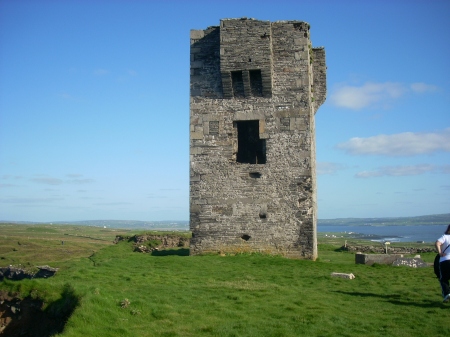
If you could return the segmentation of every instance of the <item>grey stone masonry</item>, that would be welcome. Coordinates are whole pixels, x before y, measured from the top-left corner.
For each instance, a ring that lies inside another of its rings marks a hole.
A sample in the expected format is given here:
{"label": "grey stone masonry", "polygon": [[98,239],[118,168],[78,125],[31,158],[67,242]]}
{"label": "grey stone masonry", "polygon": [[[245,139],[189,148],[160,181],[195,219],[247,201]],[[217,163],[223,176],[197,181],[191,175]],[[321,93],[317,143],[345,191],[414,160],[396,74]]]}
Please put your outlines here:
{"label": "grey stone masonry", "polygon": [[314,114],[326,98],[326,75],[325,52],[324,48],[312,48],[309,23],[298,21],[283,21],[273,22],[242,18],[221,20],[220,25],[191,31],[190,102],[190,227],[192,234],[190,245],[190,255],[215,252],[220,253],[256,252],[282,255],[293,258],[316,259],[317,253],[316,220],[317,216]]}

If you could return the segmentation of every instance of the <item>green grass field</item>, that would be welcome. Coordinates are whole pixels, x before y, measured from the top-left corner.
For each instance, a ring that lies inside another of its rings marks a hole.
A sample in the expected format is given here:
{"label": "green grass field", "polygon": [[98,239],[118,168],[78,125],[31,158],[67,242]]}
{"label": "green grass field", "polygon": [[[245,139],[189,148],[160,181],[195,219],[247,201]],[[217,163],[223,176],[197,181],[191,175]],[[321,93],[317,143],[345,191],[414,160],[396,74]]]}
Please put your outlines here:
{"label": "green grass field", "polygon": [[[116,245],[111,244],[116,234],[130,235],[129,231],[114,231],[98,228],[62,226],[16,226],[0,227],[0,266],[11,264],[35,265],[44,264],[61,268],[53,278],[1,282],[0,289],[45,300],[45,310],[52,311],[64,310],[65,304],[77,305],[60,336],[68,337],[121,336],[346,336],[433,336],[449,334],[450,304],[442,304],[439,285],[431,267],[416,269],[405,267],[355,265],[353,254],[337,250],[344,242],[319,237],[319,257],[318,261],[292,260],[281,257],[255,254],[249,255],[221,256],[217,255],[188,256],[188,249],[171,250],[153,255],[132,252],[132,243],[124,241]],[[354,273],[354,281],[330,277],[331,272]],[[434,253],[421,256],[428,262],[433,261]]]}

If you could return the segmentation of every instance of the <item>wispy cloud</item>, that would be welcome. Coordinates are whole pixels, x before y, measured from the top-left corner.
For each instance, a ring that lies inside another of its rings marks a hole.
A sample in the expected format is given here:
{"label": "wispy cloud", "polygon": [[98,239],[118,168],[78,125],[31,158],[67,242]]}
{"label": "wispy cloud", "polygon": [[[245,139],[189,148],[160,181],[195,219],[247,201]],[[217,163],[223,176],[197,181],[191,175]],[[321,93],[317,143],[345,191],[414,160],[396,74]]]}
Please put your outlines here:
{"label": "wispy cloud", "polygon": [[94,181],[93,179],[87,178],[83,178],[83,176],[78,174],[70,174],[66,176],[70,179],[63,179],[42,175],[36,176],[30,179],[32,181],[36,183],[48,185],[54,185],[52,186],[60,185],[68,183],[69,184],[84,184],[93,183]]}
{"label": "wispy cloud", "polygon": [[419,175],[427,173],[439,171],[439,167],[433,165],[427,164],[420,164],[416,165],[392,166],[381,167],[373,171],[365,171],[357,173],[354,177],[361,178],[369,178],[387,176],[393,176],[397,177],[402,176],[410,176]]}
{"label": "wispy cloud", "polygon": [[119,206],[126,205],[130,205],[133,203],[125,202],[109,202],[107,203],[96,203],[93,205],[104,206]]}
{"label": "wispy cloud", "polygon": [[83,176],[82,174],[73,173],[71,174],[67,174],[66,176],[70,178],[79,178]]}
{"label": "wispy cloud", "polygon": [[430,85],[422,82],[417,82],[419,83],[412,83],[410,86],[411,90],[414,92],[418,93],[433,92],[438,90],[438,87],[434,85]]}
{"label": "wispy cloud", "polygon": [[4,198],[0,199],[0,203],[17,204],[45,204],[52,203],[56,201],[64,200],[64,199],[60,197],[44,198],[29,198],[23,197],[25,198]]}
{"label": "wispy cloud", "polygon": [[89,184],[94,182],[94,180],[92,179],[86,178],[82,178],[84,179],[72,179],[66,180],[67,183],[74,184]]}
{"label": "wispy cloud", "polygon": [[450,165],[445,165],[441,166],[441,172],[446,174],[450,174]]}
{"label": "wispy cloud", "polygon": [[60,179],[46,176],[39,176],[29,179],[32,181],[40,184],[53,185],[60,185],[64,183],[64,181]]}
{"label": "wispy cloud", "polygon": [[330,100],[333,105],[354,110],[358,110],[364,108],[382,105],[385,107],[390,105],[394,100],[399,98],[408,92],[421,93],[436,91],[439,87],[420,82],[407,85],[401,83],[391,82],[378,83],[374,82],[367,82],[362,85],[356,86],[343,84],[337,87],[330,96]]}
{"label": "wispy cloud", "polygon": [[9,183],[4,184],[0,183],[0,188],[4,188],[13,187],[19,186],[18,185],[12,184],[7,184]]}
{"label": "wispy cloud", "polygon": [[346,142],[338,144],[335,148],[342,150],[351,155],[373,155],[396,156],[409,156],[434,153],[439,151],[450,152],[450,128],[447,128],[440,132],[418,133],[408,132],[389,135],[379,135],[366,138],[355,137]]}
{"label": "wispy cloud", "polygon": [[346,168],[346,166],[338,163],[328,162],[318,162],[317,165],[317,169],[316,167],[317,174],[323,175],[328,174],[334,174],[338,171],[342,170]]}
{"label": "wispy cloud", "polygon": [[93,75],[100,76],[104,76],[109,74],[110,72],[110,71],[106,69],[98,68],[99,69],[95,69],[93,73],[95,74]]}
{"label": "wispy cloud", "polygon": [[23,179],[23,177],[21,176],[14,175],[16,176],[6,174],[4,175],[2,175],[1,179],[6,180],[12,179],[17,180]]}
{"label": "wispy cloud", "polygon": [[60,94],[60,97],[65,100],[72,100],[74,99],[72,95],[66,92],[64,92]]}

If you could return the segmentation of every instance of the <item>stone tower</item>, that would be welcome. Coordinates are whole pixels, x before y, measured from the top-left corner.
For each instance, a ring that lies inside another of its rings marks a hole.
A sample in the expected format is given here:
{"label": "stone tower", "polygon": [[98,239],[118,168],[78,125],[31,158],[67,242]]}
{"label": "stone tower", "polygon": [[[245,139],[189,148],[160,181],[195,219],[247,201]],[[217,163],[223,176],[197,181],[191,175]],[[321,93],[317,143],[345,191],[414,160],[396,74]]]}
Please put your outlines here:
{"label": "stone tower", "polygon": [[221,20],[220,25],[191,31],[190,66],[190,228],[192,232],[190,251],[192,255],[209,252],[259,252],[282,254],[288,257],[315,259],[317,255],[316,222],[317,214],[315,152],[315,113],[326,97],[326,76],[325,53],[324,48],[312,48],[308,23],[299,21],[284,21],[272,22],[243,18]]}

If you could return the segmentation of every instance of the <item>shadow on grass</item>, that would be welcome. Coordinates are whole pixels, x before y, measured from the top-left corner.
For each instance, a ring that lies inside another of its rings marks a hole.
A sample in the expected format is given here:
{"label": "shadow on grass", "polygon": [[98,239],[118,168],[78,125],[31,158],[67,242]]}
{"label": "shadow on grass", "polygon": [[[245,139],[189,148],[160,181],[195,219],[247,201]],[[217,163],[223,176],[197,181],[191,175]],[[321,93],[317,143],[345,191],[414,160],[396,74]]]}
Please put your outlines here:
{"label": "shadow on grass", "polygon": [[74,290],[70,285],[66,284],[61,294],[61,298],[51,304],[44,310],[41,309],[45,303],[41,300],[28,297],[14,304],[15,310],[10,312],[3,312],[9,317],[10,322],[2,332],[2,336],[22,336],[49,337],[63,332],[66,322],[79,304],[79,297],[75,294]]}
{"label": "shadow on grass", "polygon": [[178,256],[189,256],[189,248],[181,248],[179,249],[167,249],[159,251],[152,251],[151,255],[154,256],[169,256],[173,255]]}
{"label": "shadow on grass", "polygon": [[374,293],[352,292],[338,291],[334,291],[334,292],[346,295],[361,297],[365,297],[380,298],[392,304],[396,305],[407,306],[411,306],[423,308],[437,308],[446,309],[450,308],[449,306],[441,302],[432,300],[425,300],[421,302],[415,302],[410,299],[403,296],[397,294],[395,295],[383,295]]}

